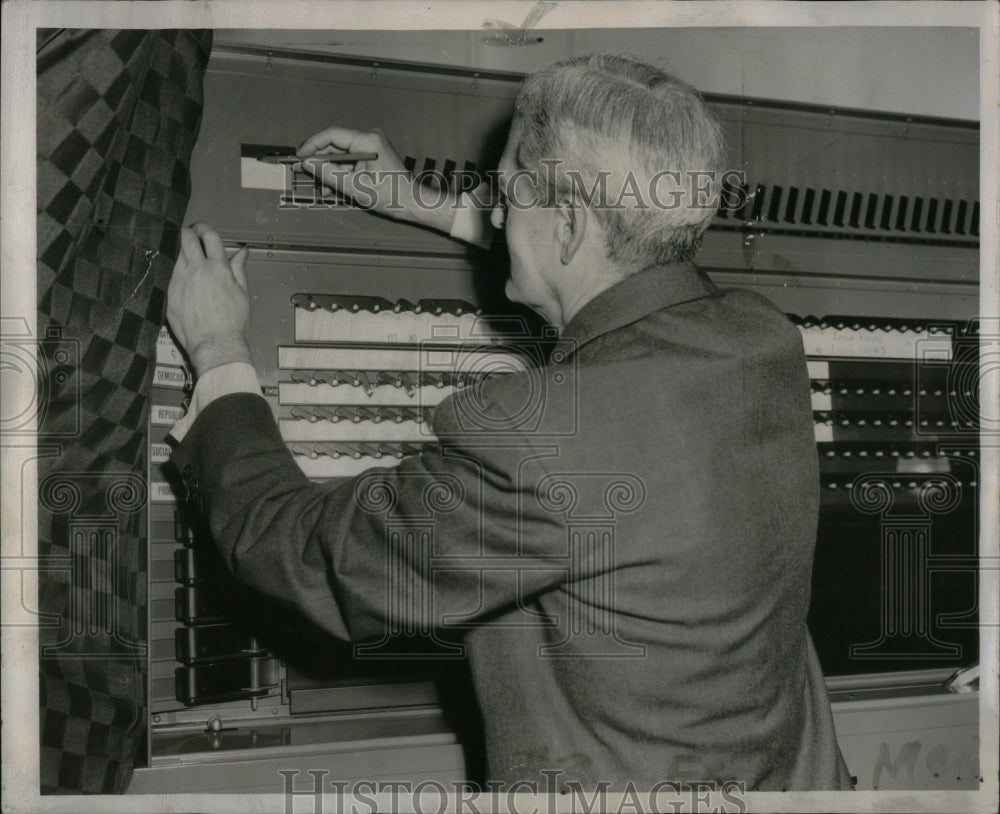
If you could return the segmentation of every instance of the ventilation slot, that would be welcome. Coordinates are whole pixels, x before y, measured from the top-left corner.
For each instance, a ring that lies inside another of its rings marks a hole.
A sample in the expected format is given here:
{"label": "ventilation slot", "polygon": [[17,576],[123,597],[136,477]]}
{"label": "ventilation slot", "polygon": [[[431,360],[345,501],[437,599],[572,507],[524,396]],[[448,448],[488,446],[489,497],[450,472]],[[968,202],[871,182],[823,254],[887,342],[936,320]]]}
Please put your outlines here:
{"label": "ventilation slot", "polygon": [[809,187],[805,192],[803,206],[803,210],[800,218],[800,222],[806,225],[812,225],[812,212],[815,201],[815,191]]}
{"label": "ventilation slot", "polygon": [[951,225],[953,203],[950,199],[946,199],[943,204],[942,218],[940,231],[945,234],[952,234]]}
{"label": "ventilation slot", "polygon": [[408,155],[403,158],[404,168],[410,173],[417,175],[422,182],[437,188],[443,186],[448,190],[471,192],[486,180],[475,162],[467,161],[461,162],[462,169],[458,170],[459,162],[454,159],[441,159],[425,156],[418,171],[418,158]]}
{"label": "ventilation slot", "polygon": [[[778,232],[788,225],[827,227],[816,232],[817,236],[836,228],[857,230],[859,239],[905,240],[903,235],[918,236],[939,242],[953,236],[971,238],[978,237],[979,202],[957,201],[950,199],[911,197],[900,195],[839,191],[825,189],[756,185],[751,195],[747,186],[736,186],[727,182],[723,184],[721,200],[723,204],[717,213],[720,220],[737,220],[748,226],[763,222],[775,224]],[[950,241],[956,245],[972,245],[972,240]]]}

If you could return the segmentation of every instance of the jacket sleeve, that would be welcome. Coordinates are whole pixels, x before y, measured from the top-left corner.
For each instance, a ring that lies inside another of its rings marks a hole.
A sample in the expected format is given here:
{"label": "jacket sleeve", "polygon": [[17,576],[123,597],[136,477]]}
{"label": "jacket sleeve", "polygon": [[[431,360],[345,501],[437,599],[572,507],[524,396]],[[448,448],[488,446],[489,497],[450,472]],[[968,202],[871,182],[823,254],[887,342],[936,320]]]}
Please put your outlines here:
{"label": "jacket sleeve", "polygon": [[388,629],[429,630],[457,618],[468,621],[516,603],[567,578],[566,530],[560,514],[547,510],[536,494],[547,460],[556,452],[526,435],[506,434],[499,440],[464,431],[452,397],[435,410],[435,431],[444,441],[433,451],[406,459],[397,467],[371,469],[355,478],[316,483],[305,478],[284,444],[267,403],[260,395],[232,394],[209,403],[176,449],[172,459],[187,486],[189,502],[206,517],[215,543],[234,575],[243,583],[293,605],[334,636],[355,640],[384,636]]}

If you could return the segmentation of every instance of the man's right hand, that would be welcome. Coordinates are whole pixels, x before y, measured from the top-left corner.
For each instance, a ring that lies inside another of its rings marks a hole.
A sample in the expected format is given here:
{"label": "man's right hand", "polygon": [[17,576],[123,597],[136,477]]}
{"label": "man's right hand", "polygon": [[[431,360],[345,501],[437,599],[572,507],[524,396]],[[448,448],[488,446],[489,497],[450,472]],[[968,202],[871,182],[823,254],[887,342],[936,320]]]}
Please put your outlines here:
{"label": "man's right hand", "polygon": [[203,223],[196,223],[190,228],[182,228],[180,235],[180,250],[169,285],[167,305],[167,318],[177,339],[190,357],[196,377],[211,369],[232,362],[251,362],[251,356],[245,337],[249,320],[249,300],[245,270],[248,252],[245,246],[228,259],[221,239],[216,231]]}
{"label": "man's right hand", "polygon": [[[454,195],[443,196],[434,190],[416,190],[418,185],[385,135],[380,130],[362,131],[332,126],[309,137],[296,151],[301,160],[294,168],[309,173],[327,187],[348,196],[358,205],[399,220],[418,223],[446,232],[450,231],[454,210]],[[337,161],[337,154],[358,152],[377,153],[378,159],[346,163]]]}

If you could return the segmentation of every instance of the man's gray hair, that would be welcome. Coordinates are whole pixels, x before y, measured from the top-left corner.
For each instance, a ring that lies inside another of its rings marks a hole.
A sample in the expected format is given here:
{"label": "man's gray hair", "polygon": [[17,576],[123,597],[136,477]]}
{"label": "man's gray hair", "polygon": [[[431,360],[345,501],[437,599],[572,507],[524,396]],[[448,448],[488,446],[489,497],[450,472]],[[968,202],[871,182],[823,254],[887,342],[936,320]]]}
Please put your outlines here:
{"label": "man's gray hair", "polygon": [[[626,56],[610,54],[594,54],[557,62],[527,77],[516,100],[512,137],[517,138],[516,161],[520,168],[537,172],[543,205],[553,203],[557,196],[581,192],[581,181],[572,182],[574,174],[598,194],[590,201],[607,235],[609,257],[628,273],[657,264],[692,260],[717,206],[725,149],[722,128],[694,89],[661,69]],[[636,195],[622,196],[623,177],[632,174],[647,205],[635,206]],[[611,178],[605,192],[593,184],[603,170]],[[692,185],[709,190],[707,195],[692,196]],[[682,181],[667,193],[678,173]],[[652,183],[655,200],[647,195]]]}

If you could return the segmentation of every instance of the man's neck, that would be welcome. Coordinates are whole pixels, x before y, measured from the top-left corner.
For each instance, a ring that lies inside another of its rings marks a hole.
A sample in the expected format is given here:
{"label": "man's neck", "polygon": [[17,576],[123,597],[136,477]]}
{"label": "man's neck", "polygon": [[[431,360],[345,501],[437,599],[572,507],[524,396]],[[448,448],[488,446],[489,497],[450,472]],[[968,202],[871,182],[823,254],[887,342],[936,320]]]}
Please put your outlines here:
{"label": "man's neck", "polygon": [[615,270],[609,265],[585,278],[585,284],[566,292],[561,299],[562,324],[555,327],[561,332],[584,306],[599,295],[616,285],[626,278],[628,274]]}

